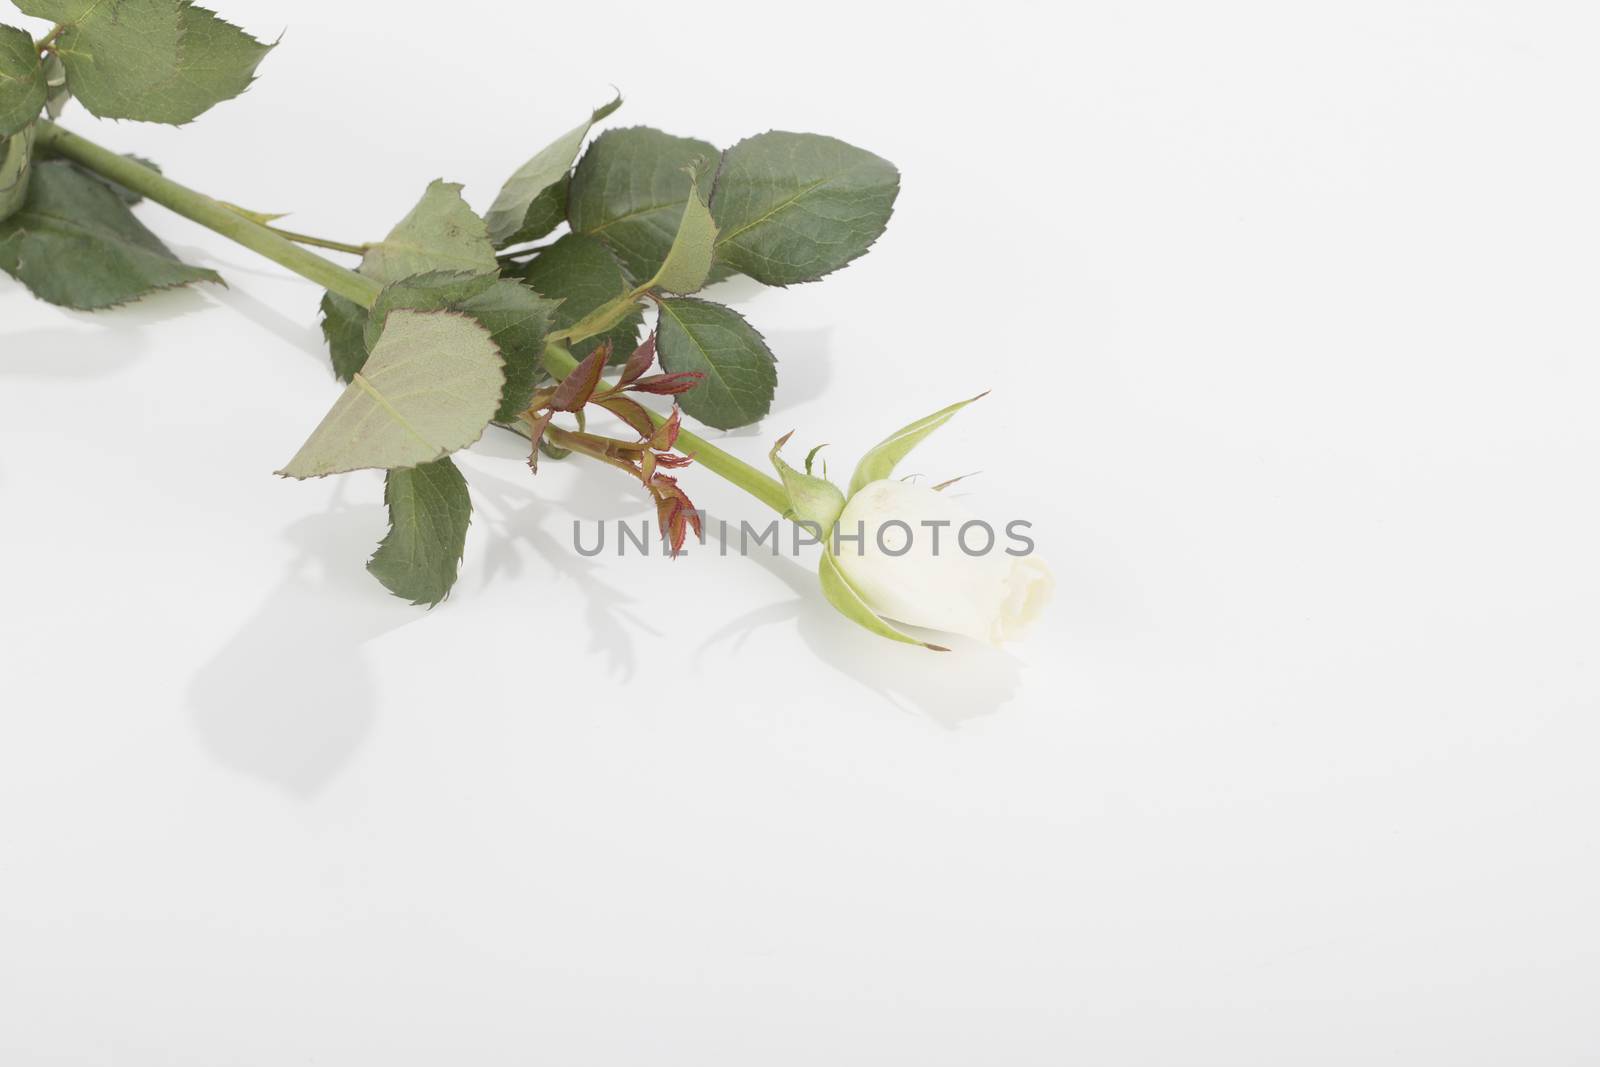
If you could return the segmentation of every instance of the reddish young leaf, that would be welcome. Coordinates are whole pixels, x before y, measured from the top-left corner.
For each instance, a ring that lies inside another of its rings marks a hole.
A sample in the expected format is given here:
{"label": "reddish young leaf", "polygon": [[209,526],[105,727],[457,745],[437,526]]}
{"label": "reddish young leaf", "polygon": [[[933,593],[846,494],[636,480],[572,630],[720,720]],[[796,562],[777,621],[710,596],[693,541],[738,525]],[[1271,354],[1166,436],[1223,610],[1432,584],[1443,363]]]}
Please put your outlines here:
{"label": "reddish young leaf", "polygon": [[659,374],[639,379],[629,386],[630,390],[658,395],[677,395],[688,391],[698,385],[704,380],[705,375],[698,371],[684,371],[671,374]]}
{"label": "reddish young leaf", "polygon": [[560,382],[549,402],[552,409],[571,412],[580,410],[592,396],[611,353],[611,344],[609,339],[598,346],[570,373]]}
{"label": "reddish young leaf", "polygon": [[599,405],[619,417],[644,439],[650,438],[654,431],[654,424],[647,410],[637,402],[625,396],[615,395],[606,397],[597,401]]}
{"label": "reddish young leaf", "polygon": [[619,380],[619,385],[624,386],[636,380],[648,370],[655,360],[656,354],[656,335],[653,331],[646,339],[630,356],[625,364]]}
{"label": "reddish young leaf", "polygon": [[529,460],[529,466],[533,473],[537,473],[537,464],[540,451],[540,443],[550,425],[553,415],[551,411],[529,418],[531,450]]}
{"label": "reddish young leaf", "polygon": [[666,451],[672,449],[676,442],[681,426],[681,410],[675,403],[671,413],[661,426],[655,429],[649,440],[650,446],[657,450]]}

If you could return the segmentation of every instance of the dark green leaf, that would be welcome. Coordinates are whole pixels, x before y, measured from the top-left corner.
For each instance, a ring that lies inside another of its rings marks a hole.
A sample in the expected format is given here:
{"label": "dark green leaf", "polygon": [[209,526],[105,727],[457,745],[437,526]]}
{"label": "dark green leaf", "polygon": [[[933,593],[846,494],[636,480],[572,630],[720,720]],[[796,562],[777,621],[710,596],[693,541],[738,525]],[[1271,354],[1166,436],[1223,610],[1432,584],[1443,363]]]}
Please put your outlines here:
{"label": "dark green leaf", "polygon": [[[554,243],[523,269],[523,275],[530,286],[544,296],[561,302],[554,313],[551,325],[555,330],[566,329],[605,304],[631,291],[632,286],[621,266],[601,242],[591,237],[569,234]],[[571,345],[572,354],[581,359],[604,341],[612,341],[614,359],[625,359],[636,346],[643,313],[636,311],[602,335]]]}
{"label": "dark green leaf", "polygon": [[459,310],[464,302],[488,289],[496,280],[495,276],[439,270],[404,278],[386,285],[372,306],[365,327],[365,344],[369,351],[382,333],[389,311],[400,308],[424,311]]}
{"label": "dark green leaf", "polygon": [[34,122],[46,102],[47,92],[45,73],[31,35],[23,30],[7,25],[0,25],[0,137],[8,137]]}
{"label": "dark green leaf", "polygon": [[605,131],[591,144],[573,175],[568,198],[568,218],[574,232],[602,238],[635,280],[650,279],[661,265],[676,235],[691,186],[697,180],[702,188],[710,188],[718,157],[717,149],[706,141],[672,136],[647,126]]}
{"label": "dark green leaf", "polygon": [[216,272],[183,264],[131,214],[126,204],[104,184],[63,160],[36,164],[24,209],[0,223],[0,267],[21,280],[41,299],[85,311],[122,304],[158,290],[200,281],[222,282]]}
{"label": "dark green leaf", "polygon": [[564,134],[537,154],[514,173],[501,190],[486,217],[489,233],[497,249],[537,239],[552,231],[565,217],[567,180],[586,136],[593,125],[614,112],[622,103],[620,96],[608,104],[594,111],[588,120]]}
{"label": "dark green leaf", "polygon": [[385,498],[392,527],[368,564],[368,570],[391,592],[416,604],[436,605],[447,596],[457,577],[472,511],[466,480],[448,457],[412,468],[387,472]]}
{"label": "dark green leaf", "polygon": [[366,309],[346,298],[331,292],[326,292],[321,303],[323,333],[329,347],[332,365],[339,380],[349,382],[365,363],[369,351],[363,334],[368,317]]}
{"label": "dark green leaf", "polygon": [[719,230],[717,253],[719,260],[765,284],[784,285],[815,280],[862,256],[885,230],[898,192],[899,176],[894,166],[882,158],[830,137],[772,131],[745,140],[725,152],[710,206]]}
{"label": "dark green leaf", "polygon": [[679,398],[685,412],[713,427],[731,429],[755,423],[769,411],[776,384],[775,359],[761,335],[736,312],[724,305],[693,298],[668,298],[661,301],[657,337],[657,349],[662,367],[669,372],[700,371],[706,379]]}

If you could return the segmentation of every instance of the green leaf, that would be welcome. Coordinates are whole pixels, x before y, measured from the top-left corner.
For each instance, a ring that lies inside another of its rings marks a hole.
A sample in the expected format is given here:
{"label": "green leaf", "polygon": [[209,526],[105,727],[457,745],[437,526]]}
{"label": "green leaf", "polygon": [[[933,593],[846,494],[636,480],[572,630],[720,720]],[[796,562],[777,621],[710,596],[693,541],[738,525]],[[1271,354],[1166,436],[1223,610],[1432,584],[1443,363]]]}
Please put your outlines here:
{"label": "green leaf", "polygon": [[857,465],[850,482],[848,494],[852,497],[866,485],[890,477],[896,465],[918,444],[962,409],[987,394],[980,395],[951,405],[901,428],[865,454]]}
{"label": "green leaf", "polygon": [[886,228],[898,192],[899,176],[895,166],[878,156],[827,136],[772,131],[746,139],[724,153],[710,207],[720,229],[717,248],[718,260],[766,284],[785,285],[816,280],[864,254]]}
{"label": "green leaf", "polygon": [[105,184],[65,161],[49,161],[36,164],[24,209],[0,223],[0,267],[23,282],[41,299],[74,309],[93,310],[126,303],[155,291],[200,281],[222,282],[216,272],[183,264],[131,214],[126,204]]}
{"label": "green leaf", "polygon": [[489,234],[497,249],[534,240],[550,232],[563,220],[566,212],[566,182],[591,127],[615,111],[623,103],[620,96],[594,111],[588,120],[569,131],[540,151],[513,174],[500,191],[486,218]]}
{"label": "green leaf", "polygon": [[713,247],[718,230],[707,207],[699,195],[697,186],[692,185],[672,244],[660,268],[644,288],[658,288],[667,292],[687,294],[697,291],[706,285],[713,263]]}
{"label": "green leaf", "polygon": [[[631,292],[630,281],[617,261],[598,239],[568,233],[546,249],[523,269],[523,277],[531,288],[546,297],[560,302],[553,314],[551,325],[554,330],[566,330],[612,301]],[[605,341],[611,341],[616,359],[625,359],[636,346],[643,314],[637,308],[603,334],[571,345],[572,354],[580,360]]]}
{"label": "green leaf", "polygon": [[769,411],[777,380],[774,356],[759,333],[735,311],[723,305],[699,299],[682,297],[661,299],[656,345],[662,367],[669,372],[700,371],[706,379],[679,398],[683,410],[705,424],[725,430],[754,423]]}
{"label": "green leaf", "polygon": [[386,284],[412,276],[437,271],[451,271],[469,274],[495,274],[499,266],[483,220],[476,215],[460,196],[462,185],[436,180],[431,183],[420,201],[383,241],[371,247],[364,256],[360,272]]}
{"label": "green leaf", "polygon": [[369,313],[365,327],[365,345],[370,352],[382,334],[389,312],[401,308],[422,311],[460,310],[463,303],[488,289],[497,279],[491,275],[444,271],[433,271],[402,279],[385,286],[376,299]]}
{"label": "green leaf", "polygon": [[385,497],[392,527],[367,565],[369,571],[391,592],[417,605],[435,606],[447,596],[457,577],[471,515],[471,506],[466,480],[448,457],[412,468],[387,471]]}
{"label": "green leaf", "polygon": [[807,464],[809,473],[801,473],[787,464],[778,454],[791,435],[787,434],[771,448],[769,459],[779,473],[790,501],[790,516],[796,521],[815,524],[825,537],[832,530],[845,506],[846,501],[841,491],[829,481],[809,474],[810,455]]}
{"label": "green leaf", "polygon": [[27,199],[31,172],[32,150],[37,128],[30,125],[12,137],[0,139],[0,222],[9,218],[21,210]]}
{"label": "green leaf", "polygon": [[367,310],[357,303],[332,292],[326,292],[321,303],[323,334],[329,346],[332,365],[339,380],[349,382],[365,363],[368,353],[364,332],[368,316]]}
{"label": "green leaf", "polygon": [[294,458],[278,474],[303,479],[365,468],[394,469],[425,464],[477,441],[498,407],[504,380],[501,357],[486,329],[465,315],[452,312],[423,312],[400,308],[390,313],[385,328],[364,366]]}
{"label": "green leaf", "polygon": [[465,302],[460,308],[489,330],[504,359],[505,383],[495,418],[499,421],[509,421],[528,408],[537,387],[547,375],[542,362],[546,341],[557,304],[512,279],[500,279],[487,291]]}
{"label": "green leaf", "polygon": [[45,73],[31,35],[25,31],[8,25],[0,25],[0,137],[8,137],[33,123],[46,103],[47,93]]}
{"label": "green leaf", "polygon": [[709,188],[719,154],[709,142],[673,136],[647,126],[605,131],[591,145],[573,173],[568,200],[568,218],[574,232],[602,238],[634,279],[650,278],[659,269],[675,237],[693,183]]}
{"label": "green leaf", "polygon": [[506,380],[495,419],[507,422],[527,407],[537,386],[544,377],[543,351],[557,304],[513,279],[436,272],[402,280],[384,288],[367,319],[363,352],[377,341],[389,312],[399,307],[426,311],[451,310],[465,313],[489,331],[503,359]]}
{"label": "green leaf", "polygon": [[272,46],[263,44],[204,8],[181,0],[19,0],[21,10],[62,25],[54,47],[66,66],[68,88],[91,113],[100,116],[184,125],[218,103],[241,94],[253,80],[255,70]]}
{"label": "green leaf", "polygon": [[902,632],[877,615],[866,603],[841,571],[831,551],[824,550],[819,566],[819,576],[824,596],[832,606],[847,618],[877,635],[898,642],[917,645],[936,651],[949,651],[945,647],[921,641]]}

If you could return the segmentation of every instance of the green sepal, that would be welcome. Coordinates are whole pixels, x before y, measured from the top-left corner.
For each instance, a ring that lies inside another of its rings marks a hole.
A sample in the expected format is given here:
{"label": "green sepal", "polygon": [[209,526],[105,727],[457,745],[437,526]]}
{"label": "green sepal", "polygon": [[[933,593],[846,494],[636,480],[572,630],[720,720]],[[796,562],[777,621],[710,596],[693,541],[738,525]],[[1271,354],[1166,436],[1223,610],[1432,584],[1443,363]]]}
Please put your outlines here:
{"label": "green sepal", "polygon": [[867,452],[858,463],[849,484],[849,496],[853,496],[866,485],[890,477],[896,465],[922,441],[966,406],[983,397],[986,393],[949,406],[903,427]]}
{"label": "green sepal", "polygon": [[820,538],[825,538],[831,533],[846,503],[843,493],[828,480],[795,470],[781,458],[780,451],[792,435],[792,431],[778,440],[769,452],[769,459],[779,474],[789,498],[790,506],[788,516],[795,521],[815,525]]}
{"label": "green sepal", "polygon": [[824,549],[819,565],[819,578],[825,598],[841,614],[874,634],[897,642],[916,645],[935,651],[949,651],[946,647],[922,641],[900,631],[875,613],[866,603],[844,575],[831,551]]}

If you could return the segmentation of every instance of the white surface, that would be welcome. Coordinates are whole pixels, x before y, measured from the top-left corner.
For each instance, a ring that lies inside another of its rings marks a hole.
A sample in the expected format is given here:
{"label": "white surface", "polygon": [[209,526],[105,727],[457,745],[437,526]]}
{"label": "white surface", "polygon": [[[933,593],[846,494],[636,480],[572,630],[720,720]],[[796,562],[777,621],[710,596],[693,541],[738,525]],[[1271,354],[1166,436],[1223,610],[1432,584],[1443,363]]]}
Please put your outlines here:
{"label": "white surface", "polygon": [[[532,483],[509,445],[482,448],[465,461],[478,509],[461,586],[432,614],[388,598],[362,568],[384,525],[376,476],[303,486],[271,478],[332,400],[310,286],[152,206],[142,216],[176,247],[233,282],[102,317],[65,314],[0,285],[0,705],[0,1063],[20,1065],[767,1065],[1580,1064],[1598,1060],[1597,698],[1600,213],[1592,7],[1573,4],[928,5],[698,3],[682,10],[456,1],[444,23],[431,5],[230,0],[224,12],[263,35],[290,29],[253,91],[182,131],[71,122],[200,188],[354,240],[378,236],[441,174],[484,208],[509,170],[620,84],[629,100],[617,119],[728,142],[768,127],[826,131],[877,150],[902,166],[906,187],[889,234],[868,258],[825,282],[743,300],[782,358],[778,410],[730,447],[757,461],[778,433],[828,442],[837,467],[893,426],[984,386],[997,390],[914,457],[930,475],[983,469],[966,494],[983,515],[1032,517],[1060,591],[1042,630],[1012,653],[935,656],[874,642],[831,614],[800,566],[699,555],[675,564],[574,556],[569,519],[645,515],[625,479],[554,463]],[[733,519],[755,507],[689,471],[696,500]]]}

